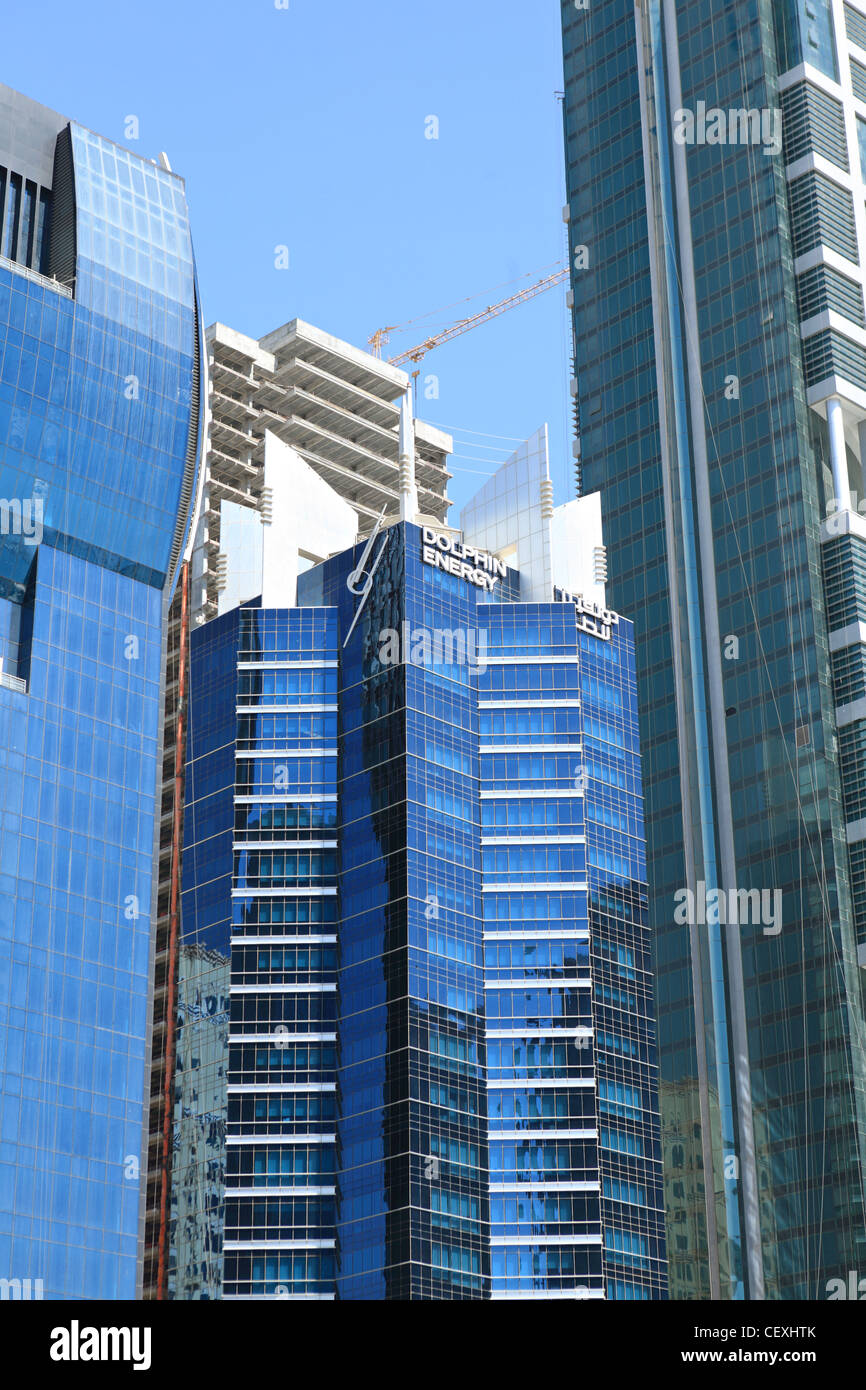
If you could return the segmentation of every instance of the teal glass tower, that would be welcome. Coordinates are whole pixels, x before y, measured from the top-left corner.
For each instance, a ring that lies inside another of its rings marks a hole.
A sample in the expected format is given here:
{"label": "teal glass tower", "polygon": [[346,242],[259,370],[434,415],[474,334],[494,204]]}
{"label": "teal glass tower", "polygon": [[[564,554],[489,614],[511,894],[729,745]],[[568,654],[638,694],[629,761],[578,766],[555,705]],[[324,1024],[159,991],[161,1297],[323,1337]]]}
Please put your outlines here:
{"label": "teal glass tower", "polygon": [[164,625],[197,483],[199,448],[199,334],[193,257],[182,179],[0,86],[0,863],[0,1274],[13,1290],[48,1299],[132,1299],[140,1286],[145,1128],[162,713]]}
{"label": "teal glass tower", "polygon": [[586,7],[563,0],[564,113],[575,354],[578,488],[601,492],[613,567],[610,601],[635,619],[652,930],[658,995],[660,1090],[672,1299],[824,1299],[830,1282],[865,1263],[866,1077],[863,751],[866,734],[862,497],[866,410],[866,339],[863,288],[866,259],[866,7],[813,0],[694,5],[681,0],[618,0]]}

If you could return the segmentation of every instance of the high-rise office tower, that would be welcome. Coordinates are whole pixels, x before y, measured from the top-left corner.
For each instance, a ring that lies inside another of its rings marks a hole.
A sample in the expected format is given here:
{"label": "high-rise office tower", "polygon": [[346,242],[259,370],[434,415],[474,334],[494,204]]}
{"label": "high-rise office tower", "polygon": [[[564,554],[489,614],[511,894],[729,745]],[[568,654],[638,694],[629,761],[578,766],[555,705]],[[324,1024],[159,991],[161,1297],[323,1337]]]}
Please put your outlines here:
{"label": "high-rise office tower", "polygon": [[[257,340],[217,322],[206,330],[208,397],[204,489],[191,563],[182,572],[170,615],[165,714],[165,748],[160,852],[145,1269],[145,1296],[165,1296],[167,1285],[168,1195],[172,1154],[170,1138],[171,1082],[175,1059],[174,1004],[176,989],[182,867],[183,782],[189,631],[217,614],[225,563],[221,525],[223,504],[266,515],[271,502],[264,484],[265,434],[292,446],[315,473],[352,506],[356,529],[342,545],[369,531],[384,509],[397,507],[400,473],[398,425],[401,403],[409,389],[409,376],[403,371],[301,320],[294,320]],[[424,512],[442,521],[446,514],[450,437],[420,419],[414,423],[418,492]]]}
{"label": "high-rise office tower", "polygon": [[464,514],[462,535],[417,508],[411,412],[403,405],[400,510],[365,543],[356,543],[358,516],[291,446],[267,434],[263,445],[267,513],[222,501],[220,613],[191,633],[170,1276],[172,1297],[329,1299],[664,1298],[666,1289],[660,1145],[631,625],[606,609],[598,499],[554,510],[543,432],[499,471]]}
{"label": "high-rise office tower", "polygon": [[576,450],[580,487],[601,493],[614,572],[610,602],[635,618],[652,926],[659,1007],[660,1088],[672,1298],[825,1298],[829,1281],[866,1264],[864,1185],[866,1114],[863,976],[866,959],[863,757],[866,735],[863,572],[866,530],[850,491],[862,496],[866,409],[866,184],[866,6],[831,0],[695,5],[683,0],[617,0],[585,6],[563,0],[566,154],[575,347]]}
{"label": "high-rise office tower", "polygon": [[198,326],[194,266],[183,181],[177,175],[0,86],[0,660],[0,1276],[11,1281],[11,1295],[62,1299],[135,1297],[140,1263],[149,1025],[165,613],[186,536],[199,459]]}

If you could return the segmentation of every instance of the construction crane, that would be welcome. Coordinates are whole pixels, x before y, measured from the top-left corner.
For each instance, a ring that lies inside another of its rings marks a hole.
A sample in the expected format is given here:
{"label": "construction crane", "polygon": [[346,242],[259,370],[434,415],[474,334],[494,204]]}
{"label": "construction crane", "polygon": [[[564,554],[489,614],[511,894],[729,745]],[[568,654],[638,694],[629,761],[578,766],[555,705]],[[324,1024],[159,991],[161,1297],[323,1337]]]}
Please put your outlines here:
{"label": "construction crane", "polygon": [[[567,279],[569,271],[561,266],[555,272],[514,295],[470,317],[460,320],[439,334],[429,337],[419,344],[403,353],[389,359],[390,365],[401,366],[409,362],[418,363],[433,349],[533,298]],[[381,358],[383,345],[389,341],[391,333],[399,330],[401,325],[391,325],[376,331],[367,341],[374,356]]]}

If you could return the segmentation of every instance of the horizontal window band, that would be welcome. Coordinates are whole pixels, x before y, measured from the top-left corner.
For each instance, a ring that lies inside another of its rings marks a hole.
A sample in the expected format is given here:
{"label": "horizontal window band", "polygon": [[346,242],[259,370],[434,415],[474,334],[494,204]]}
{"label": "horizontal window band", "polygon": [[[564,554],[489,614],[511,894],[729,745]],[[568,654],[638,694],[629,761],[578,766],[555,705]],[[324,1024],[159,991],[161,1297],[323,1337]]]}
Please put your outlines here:
{"label": "horizontal window band", "polygon": [[[490,1296],[490,1301],[555,1301],[559,1300],[578,1301],[607,1301],[604,1287],[600,1285],[594,1288],[581,1284],[569,1290],[522,1290],[492,1289]],[[588,1280],[601,1279],[597,1276],[585,1276]]]}
{"label": "horizontal window band", "polygon": [[277,1198],[284,1197],[332,1196],[336,1194],[335,1186],[325,1187],[227,1187],[223,1189],[226,1199],[250,1197],[260,1199],[264,1196]]}
{"label": "horizontal window band", "polygon": [[261,994],[265,995],[285,993],[336,993],[337,984],[309,983],[269,984],[230,984],[230,995],[245,994]]}
{"label": "horizontal window band", "polygon": [[276,715],[305,713],[339,713],[339,705],[286,703],[279,705],[237,705],[236,714],[240,716],[253,715]]}
{"label": "horizontal window band", "polygon": [[598,1139],[598,1131],[595,1127],[586,1129],[512,1130],[498,1131],[494,1129],[488,1131],[488,1143],[501,1142],[521,1142],[525,1141],[536,1144],[564,1140],[581,1140],[594,1141]]}
{"label": "horizontal window band", "polygon": [[563,1191],[600,1193],[600,1181],[561,1182],[541,1180],[537,1182],[527,1182],[489,1183],[489,1189],[490,1193],[502,1194],[511,1193],[530,1195],[547,1191]]}
{"label": "horizontal window band", "polygon": [[581,883],[565,882],[540,883],[528,881],[527,882],[482,884],[482,893],[501,893],[574,892],[588,892],[588,887],[586,881]]}
{"label": "horizontal window band", "polygon": [[574,1235],[551,1235],[547,1234],[542,1236],[530,1235],[504,1236],[490,1235],[490,1244],[495,1247],[502,1248],[530,1245],[542,1247],[553,1246],[570,1246],[574,1247],[599,1246],[603,1243],[601,1234]]}
{"label": "horizontal window band", "polygon": [[866,717],[866,697],[860,697],[843,705],[836,705],[835,714],[837,727],[843,727],[862,720]]}
{"label": "horizontal window band", "polygon": [[277,899],[290,897],[316,897],[337,896],[337,887],[302,886],[300,887],[284,887],[268,889],[248,889],[232,888],[231,893],[232,899],[261,898]]}
{"label": "horizontal window band", "polygon": [[585,989],[592,989],[592,979],[587,978],[565,978],[515,979],[493,982],[485,982],[484,990],[511,990],[525,992],[528,988],[537,989],[545,988],[566,989],[580,988]]}
{"label": "horizontal window band", "polygon": [[532,789],[528,790],[515,788],[514,790],[482,790],[479,797],[483,801],[505,801],[513,799],[553,799],[564,798],[583,799],[585,795],[584,790],[571,788],[557,789]]}
{"label": "horizontal window band", "polygon": [[548,654],[536,655],[529,655],[497,656],[487,655],[485,659],[486,665],[527,665],[540,666],[564,664],[578,666],[579,660],[577,653],[570,655],[552,655]]}
{"label": "horizontal window band", "polygon": [[287,850],[313,850],[338,849],[338,841],[333,839],[329,840],[291,840],[275,839],[267,841],[234,842],[232,847],[234,852],[252,851],[279,852]]}
{"label": "horizontal window band", "polygon": [[488,1091],[555,1091],[561,1086],[587,1089],[595,1086],[595,1076],[546,1076],[540,1081],[533,1081],[529,1079],[509,1081],[488,1081],[487,1085]]}
{"label": "horizontal window band", "polygon": [[226,1135],[225,1141],[227,1145],[237,1146],[250,1145],[269,1145],[278,1144],[282,1146],[301,1145],[307,1144],[316,1146],[336,1144],[336,1135],[318,1135],[314,1134],[306,1135],[245,1135]]}
{"label": "horizontal window band", "polygon": [[[334,748],[307,747],[299,749],[270,750],[266,749],[236,749],[235,756],[237,760],[249,761],[284,758],[289,759],[338,757],[338,750]],[[287,792],[286,800],[291,799],[291,792]]]}
{"label": "horizontal window band", "polygon": [[336,1042],[336,1033],[276,1033],[276,1028],[288,1026],[278,1023],[271,1032],[260,1034],[229,1034],[227,1040],[230,1045],[259,1045],[268,1044],[281,1050],[277,1045],[277,1039],[282,1047],[299,1043]]}
{"label": "horizontal window band", "polygon": [[524,836],[518,835],[489,836],[485,835],[481,837],[481,848],[487,848],[532,845],[542,846],[571,845],[585,845],[587,841],[586,834],[576,835],[567,833],[562,835]]}
{"label": "horizontal window band", "polygon": [[336,935],[316,935],[302,936],[298,935],[280,936],[273,935],[263,936],[249,936],[231,936],[229,945],[236,946],[280,945],[298,946],[328,944],[336,944],[337,940]]}
{"label": "horizontal window band", "polygon": [[553,1041],[564,1038],[593,1038],[594,1030],[586,1026],[576,1028],[516,1029],[500,1029],[492,1028],[486,1030],[486,1038],[502,1040],[538,1039]]}
{"label": "horizontal window band", "polygon": [[335,659],[324,659],[322,660],[281,660],[257,662],[238,661],[236,669],[240,671],[314,670],[339,669],[339,661]]}
{"label": "horizontal window band", "polygon": [[479,745],[479,755],[551,753],[579,753],[583,751],[583,746],[579,743],[575,744],[567,743],[542,744],[538,743],[520,744],[515,743],[502,745]]}
{"label": "horizontal window band", "polygon": [[298,803],[303,804],[331,804],[336,803],[338,798],[336,793],[303,793],[287,790],[281,794],[252,794],[236,795],[234,799],[235,805],[265,805],[282,804],[293,805]]}
{"label": "horizontal window band", "polygon": [[547,698],[537,699],[527,698],[518,700],[484,701],[479,702],[479,710],[520,709],[542,709],[581,708],[583,702],[579,699],[563,699],[559,700]]}
{"label": "horizontal window band", "polygon": [[226,1088],[227,1094],[242,1094],[290,1092],[305,1093],[334,1092],[336,1088],[336,1082],[285,1082],[260,1082],[246,1083],[228,1082]]}
{"label": "horizontal window band", "polygon": [[552,929],[544,931],[501,931],[483,932],[483,942],[502,942],[526,940],[541,940],[545,941],[564,940],[582,940],[589,941],[589,929],[585,928],[576,930],[558,930]]}
{"label": "horizontal window band", "polygon": [[311,1250],[330,1249],[335,1248],[336,1240],[318,1239],[292,1240],[269,1239],[245,1241],[224,1239],[222,1245],[223,1251],[253,1251],[261,1249],[268,1250],[300,1250],[307,1249]]}
{"label": "horizontal window band", "polygon": [[[279,1297],[281,1302],[336,1301],[336,1293],[304,1293],[287,1294]],[[263,1302],[273,1303],[275,1295],[269,1293],[263,1294],[247,1294],[223,1293],[220,1301],[247,1302]],[[551,1294],[547,1297],[559,1297]]]}

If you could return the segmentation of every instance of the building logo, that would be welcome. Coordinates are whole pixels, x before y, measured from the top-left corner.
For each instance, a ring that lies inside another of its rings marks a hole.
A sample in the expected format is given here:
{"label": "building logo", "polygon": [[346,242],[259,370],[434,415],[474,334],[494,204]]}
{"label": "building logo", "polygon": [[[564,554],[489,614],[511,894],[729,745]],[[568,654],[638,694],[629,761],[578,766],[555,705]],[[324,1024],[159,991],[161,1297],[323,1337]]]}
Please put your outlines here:
{"label": "building logo", "polygon": [[586,598],[581,594],[573,594],[556,587],[554,587],[554,602],[573,604],[576,610],[578,630],[597,637],[605,641],[610,641],[612,637],[612,629],[620,622],[620,615]]}
{"label": "building logo", "polygon": [[361,600],[343,644],[344,648],[347,646],[365,606],[373,585],[374,578],[388,544],[388,536],[384,537],[372,566],[368,571],[366,567],[375,542],[383,525],[386,511],[384,507],[374,527],[363,551],[358,564],[348,577],[346,583],[350,592]]}
{"label": "building logo", "polygon": [[446,534],[424,527],[423,532],[422,557],[423,563],[453,575],[491,594],[497,583],[507,575],[507,567],[504,562],[486,552],[466,545]]}

